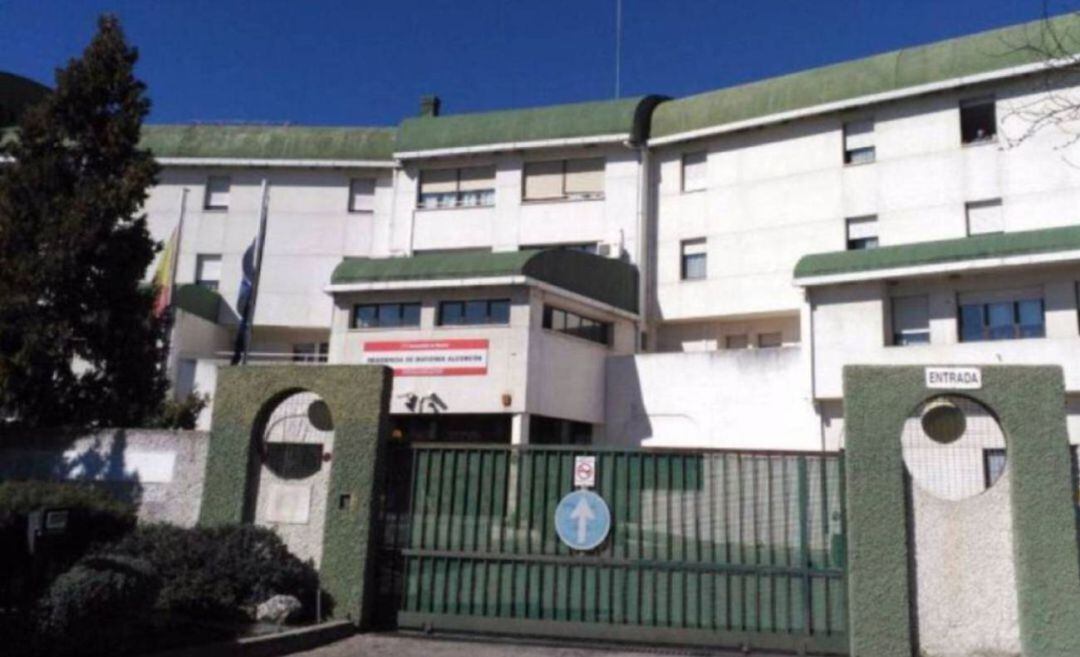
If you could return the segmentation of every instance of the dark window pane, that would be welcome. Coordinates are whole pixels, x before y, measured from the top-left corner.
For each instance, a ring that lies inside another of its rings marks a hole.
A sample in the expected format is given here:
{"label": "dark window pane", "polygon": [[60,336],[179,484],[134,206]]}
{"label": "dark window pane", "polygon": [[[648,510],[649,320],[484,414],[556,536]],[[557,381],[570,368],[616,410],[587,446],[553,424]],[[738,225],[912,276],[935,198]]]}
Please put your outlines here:
{"label": "dark window pane", "polygon": [[1015,338],[1014,319],[1014,304],[1011,302],[999,302],[987,304],[988,332],[991,340],[1010,339]]}
{"label": "dark window pane", "polygon": [[463,323],[464,317],[464,304],[461,302],[444,302],[440,304],[440,324],[447,325],[459,325]]}
{"label": "dark window pane", "polygon": [[982,305],[976,304],[962,306],[960,316],[961,342],[976,341],[984,340],[983,323],[983,309]]}
{"label": "dark window pane", "polygon": [[400,304],[394,303],[388,304],[380,304],[378,308],[378,324],[382,327],[393,327],[400,326],[401,322],[400,314],[401,308]]}
{"label": "dark window pane", "polygon": [[878,237],[870,237],[866,238],[859,238],[848,240],[848,250],[864,250],[877,248],[879,245]]}
{"label": "dark window pane", "polygon": [[505,324],[509,323],[510,309],[510,304],[509,300],[495,300],[490,302],[489,315],[489,322],[497,324]]}
{"label": "dark window pane", "polygon": [[996,116],[995,105],[992,99],[988,101],[963,105],[960,110],[961,122],[962,140],[965,144],[983,141],[991,139],[996,135]]}
{"label": "dark window pane", "polygon": [[687,280],[697,280],[706,278],[707,254],[693,254],[683,256],[683,278]]}
{"label": "dark window pane", "polygon": [[401,315],[402,319],[401,324],[403,326],[419,326],[420,322],[420,315],[421,305],[418,303],[409,303],[405,304],[402,304],[402,311]]}
{"label": "dark window pane", "polygon": [[361,328],[367,328],[377,326],[377,308],[373,305],[356,305],[354,311],[354,327]]}
{"label": "dark window pane", "polygon": [[552,318],[554,309],[549,306],[545,306],[543,310],[543,316],[542,327],[548,329],[552,328]]}
{"label": "dark window pane", "polygon": [[483,300],[472,300],[465,303],[465,324],[478,324],[485,323],[487,316],[487,302]]}
{"label": "dark window pane", "polygon": [[559,331],[565,331],[567,324],[567,313],[562,310],[553,310],[553,316],[552,329]]}
{"label": "dark window pane", "polygon": [[1045,337],[1045,325],[1043,301],[1039,299],[1020,300],[1017,304],[1017,311],[1020,337]]}

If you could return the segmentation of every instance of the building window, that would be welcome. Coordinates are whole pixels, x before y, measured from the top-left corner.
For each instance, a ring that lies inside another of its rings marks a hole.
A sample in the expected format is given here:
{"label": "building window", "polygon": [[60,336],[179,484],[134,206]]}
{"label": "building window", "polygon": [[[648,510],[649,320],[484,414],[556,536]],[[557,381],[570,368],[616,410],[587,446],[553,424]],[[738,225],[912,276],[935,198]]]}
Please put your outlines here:
{"label": "building window", "polygon": [[844,146],[844,163],[849,165],[871,163],[877,158],[874,143],[874,119],[846,122],[843,126]]}
{"label": "building window", "polygon": [[510,301],[506,299],[486,300],[450,301],[440,302],[438,310],[438,325],[443,326],[472,325],[496,325],[509,323],[510,309]]}
{"label": "building window", "polygon": [[555,331],[605,345],[610,344],[611,324],[579,315],[573,312],[545,305],[543,313],[543,328]]}
{"label": "building window", "polygon": [[681,280],[698,280],[705,279],[707,275],[707,262],[706,239],[701,239],[686,240],[681,243]]}
{"label": "building window", "polygon": [[965,203],[965,210],[968,235],[973,235],[1004,232],[1004,219],[1001,198],[983,201]]}
{"label": "building window", "polygon": [[689,192],[702,190],[706,188],[707,180],[707,151],[699,151],[701,152],[687,153],[682,156],[682,191]]}
{"label": "building window", "polygon": [[759,348],[776,348],[782,346],[782,336],[781,332],[767,332],[765,333],[759,333],[757,337],[757,343]]}
{"label": "building window", "polygon": [[977,98],[960,102],[960,110],[961,136],[963,144],[974,144],[995,140],[997,128],[995,101],[993,97]]}
{"label": "building window", "polygon": [[198,254],[196,261],[196,284],[202,287],[215,291],[219,288],[222,266],[222,257],[218,254]]}
{"label": "building window", "polygon": [[746,349],[749,345],[748,336],[745,334],[736,334],[734,335],[727,335],[725,338],[725,348],[731,350]]}
{"label": "building window", "polygon": [[204,209],[218,210],[227,209],[229,206],[231,182],[231,178],[227,176],[209,176],[207,180],[204,203]]}
{"label": "building window", "polygon": [[352,328],[379,328],[402,327],[419,327],[421,306],[419,302],[408,303],[358,304],[354,306],[351,324]]}
{"label": "building window", "polygon": [[375,179],[369,178],[355,178],[350,180],[349,191],[348,211],[354,213],[373,213],[374,207]]}
{"label": "building window", "polygon": [[520,245],[519,250],[563,250],[578,251],[593,254],[595,255],[599,253],[599,245],[594,242],[590,243],[560,243],[548,244]]}
{"label": "building window", "polygon": [[846,219],[847,250],[863,250],[877,248],[879,244],[878,237],[878,224],[876,216],[865,216]]}
{"label": "building window", "polygon": [[495,166],[427,170],[420,173],[419,205],[423,209],[465,207],[489,207],[494,205],[495,195]]}
{"label": "building window", "polygon": [[524,200],[575,200],[604,198],[604,157],[593,158],[536,162],[527,162],[524,167],[524,185],[523,196]]}
{"label": "building window", "polygon": [[328,342],[313,343],[297,343],[292,346],[292,362],[317,363],[325,363],[328,359]]}
{"label": "building window", "polygon": [[962,296],[960,300],[960,342],[966,342],[1036,338],[1045,337],[1045,315],[1043,298],[1028,294],[1020,295],[1010,298],[1005,294],[996,294],[987,300],[967,299]]}
{"label": "building window", "polygon": [[892,298],[893,345],[901,345],[926,344],[930,342],[929,315],[929,301],[926,295],[898,297]]}

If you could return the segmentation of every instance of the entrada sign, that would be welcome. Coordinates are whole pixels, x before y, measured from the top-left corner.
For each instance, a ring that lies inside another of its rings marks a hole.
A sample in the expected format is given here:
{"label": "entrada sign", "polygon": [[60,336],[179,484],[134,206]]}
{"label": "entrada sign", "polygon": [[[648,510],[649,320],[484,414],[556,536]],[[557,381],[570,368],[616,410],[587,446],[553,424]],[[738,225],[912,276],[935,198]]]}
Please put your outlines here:
{"label": "entrada sign", "polygon": [[980,368],[972,367],[926,367],[925,372],[925,384],[927,388],[938,389],[980,389],[982,385]]}
{"label": "entrada sign", "polygon": [[482,375],[487,374],[488,348],[488,339],[449,339],[445,340],[400,341],[373,341],[364,343],[361,363],[393,367],[395,376],[449,376]]}

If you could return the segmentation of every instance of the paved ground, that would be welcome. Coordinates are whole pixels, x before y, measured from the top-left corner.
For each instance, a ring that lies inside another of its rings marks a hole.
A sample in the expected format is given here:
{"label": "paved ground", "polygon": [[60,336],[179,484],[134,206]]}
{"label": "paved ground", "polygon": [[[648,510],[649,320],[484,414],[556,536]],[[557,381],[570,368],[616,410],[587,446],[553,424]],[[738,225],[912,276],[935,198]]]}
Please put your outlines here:
{"label": "paved ground", "polygon": [[640,648],[630,649],[615,647],[586,647],[567,644],[514,641],[500,642],[473,639],[442,637],[435,638],[408,634],[374,634],[357,635],[315,650],[294,654],[293,657],[499,657],[511,654],[515,657],[655,657],[662,655],[725,657],[746,657],[742,652]]}

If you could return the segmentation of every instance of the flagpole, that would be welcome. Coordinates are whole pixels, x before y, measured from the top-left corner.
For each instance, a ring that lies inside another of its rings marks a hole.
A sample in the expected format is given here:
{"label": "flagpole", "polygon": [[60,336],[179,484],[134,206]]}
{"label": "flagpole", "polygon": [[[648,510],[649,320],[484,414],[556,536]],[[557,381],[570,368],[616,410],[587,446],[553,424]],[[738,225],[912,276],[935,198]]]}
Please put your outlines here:
{"label": "flagpole", "polygon": [[181,191],[178,221],[175,231],[175,242],[170,265],[168,304],[165,317],[168,323],[166,337],[166,373],[170,380],[174,380],[177,369],[178,354],[173,354],[173,347],[175,343],[176,321],[176,296],[177,286],[176,281],[180,256],[186,210],[186,202],[189,190],[186,186]]}
{"label": "flagpole", "polygon": [[247,364],[248,354],[250,346],[255,316],[259,285],[265,245],[268,213],[268,179],[263,178],[261,184],[261,202],[260,219],[255,252],[254,273],[252,283],[251,297],[248,310],[249,318],[245,328],[247,332],[244,341],[241,359],[241,364]]}

